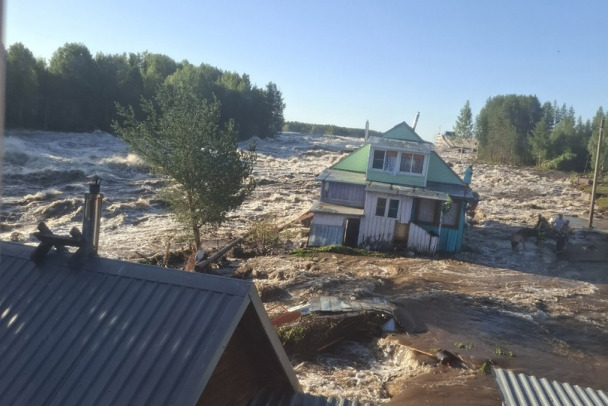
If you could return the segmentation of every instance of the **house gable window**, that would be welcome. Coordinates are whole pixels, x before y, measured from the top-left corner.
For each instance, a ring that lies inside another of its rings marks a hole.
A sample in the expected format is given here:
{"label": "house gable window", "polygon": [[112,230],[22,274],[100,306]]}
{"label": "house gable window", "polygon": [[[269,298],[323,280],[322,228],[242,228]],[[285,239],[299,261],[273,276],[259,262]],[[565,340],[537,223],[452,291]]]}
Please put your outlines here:
{"label": "house gable window", "polygon": [[388,172],[394,172],[397,164],[398,155],[398,151],[388,150],[375,150],[373,159],[372,168],[382,170]]}
{"label": "house gable window", "polygon": [[389,199],[387,208],[387,198],[378,198],[377,201],[375,215],[383,217],[385,216],[391,218],[397,218],[399,206],[399,200],[395,199]]}
{"label": "house gable window", "polygon": [[385,151],[383,150],[375,150],[374,153],[373,161],[372,166],[373,169],[378,169],[382,170],[384,167],[384,163]]}
{"label": "house gable window", "polygon": [[393,173],[397,172],[418,175],[423,174],[424,167],[425,155],[421,154],[405,152],[401,152],[394,150],[374,150],[372,164],[372,169]]}
{"label": "house gable window", "polygon": [[408,153],[405,152],[401,154],[400,171],[401,172],[416,174],[422,174],[424,166],[424,155],[420,154]]}

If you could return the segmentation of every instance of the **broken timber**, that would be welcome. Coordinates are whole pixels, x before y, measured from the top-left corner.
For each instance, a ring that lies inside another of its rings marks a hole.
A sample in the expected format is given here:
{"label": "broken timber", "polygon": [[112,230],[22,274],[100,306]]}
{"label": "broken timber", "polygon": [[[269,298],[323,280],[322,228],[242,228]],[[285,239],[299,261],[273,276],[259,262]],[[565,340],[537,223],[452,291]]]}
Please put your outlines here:
{"label": "broken timber", "polygon": [[[250,233],[243,234],[244,235],[233,240],[226,245],[217,252],[208,258],[196,263],[194,269],[197,272],[205,272],[206,268],[213,263],[219,259],[229,250],[236,245],[244,241],[248,237]],[[283,230],[295,222],[300,221],[300,219],[309,212],[306,212],[294,219],[288,221],[282,225],[277,228],[279,232]]]}
{"label": "broken timber", "polygon": [[220,258],[230,249],[244,240],[245,236],[239,237],[232,241],[226,245],[216,253],[206,259],[195,264],[195,272],[204,272],[209,265],[216,261]]}

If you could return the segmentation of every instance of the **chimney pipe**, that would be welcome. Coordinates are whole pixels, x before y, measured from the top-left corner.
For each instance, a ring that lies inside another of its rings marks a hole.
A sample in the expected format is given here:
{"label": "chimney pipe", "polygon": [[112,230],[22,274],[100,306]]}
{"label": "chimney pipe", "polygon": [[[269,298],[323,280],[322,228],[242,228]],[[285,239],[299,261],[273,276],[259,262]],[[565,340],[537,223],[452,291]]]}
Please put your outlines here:
{"label": "chimney pipe", "polygon": [[85,193],[84,211],[84,215],[82,232],[83,238],[92,248],[92,253],[97,254],[98,247],[101,213],[103,194],[100,193],[100,186],[102,178],[95,175],[89,178],[89,193]]}
{"label": "chimney pipe", "polygon": [[417,113],[414,120],[412,127],[413,130],[415,131],[417,124],[420,114],[420,112],[417,112]]}
{"label": "chimney pipe", "polygon": [[367,142],[369,138],[369,120],[366,121],[365,129],[365,133],[364,142]]}

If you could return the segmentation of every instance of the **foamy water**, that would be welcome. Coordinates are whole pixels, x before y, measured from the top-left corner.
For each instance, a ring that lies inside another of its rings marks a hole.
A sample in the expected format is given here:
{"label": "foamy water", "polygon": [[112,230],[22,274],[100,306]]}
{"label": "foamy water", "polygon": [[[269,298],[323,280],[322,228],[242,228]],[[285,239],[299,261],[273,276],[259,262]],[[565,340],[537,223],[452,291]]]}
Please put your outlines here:
{"label": "foamy water", "polygon": [[[40,221],[44,221],[56,234],[67,234],[72,227],[82,228],[82,201],[87,190],[88,176],[96,175],[102,178],[101,191],[104,195],[100,240],[100,254],[109,258],[130,259],[162,252],[169,241],[176,247],[186,244],[185,237],[158,200],[158,190],[162,183],[160,178],[150,173],[138,158],[129,152],[126,146],[120,139],[105,133],[85,133],[8,132],[4,140],[3,183],[0,239],[17,240],[31,244],[38,243],[32,235]],[[256,140],[259,159],[254,174],[259,185],[253,195],[236,211],[229,214],[229,220],[220,230],[212,230],[213,238],[223,238],[227,235],[236,236],[246,231],[251,222],[268,216],[283,220],[295,217],[307,210],[318,194],[315,178],[324,168],[360,145],[360,140],[344,137],[329,137],[284,133],[272,139]]]}
{"label": "foamy water", "polygon": [[[526,250],[512,251],[508,237],[516,229],[534,225],[537,213],[550,217],[562,212],[574,222],[588,216],[588,196],[570,186],[567,181],[516,168],[476,165],[471,186],[481,194],[476,226],[466,232],[464,251],[451,260],[410,259],[392,260],[332,260],[320,267],[330,267],[332,272],[320,273],[304,259],[251,259],[249,266],[267,271],[282,271],[291,277],[284,281],[263,281],[283,286],[291,296],[289,305],[305,303],[311,294],[346,295],[368,295],[386,287],[384,280],[399,280],[404,289],[386,293],[387,298],[397,303],[406,303],[425,316],[435,341],[426,341],[426,337],[409,337],[421,348],[446,347],[452,350],[454,341],[475,340],[478,348],[471,351],[475,357],[490,357],[496,342],[509,338],[522,344],[514,350],[523,357],[549,352],[557,341],[566,358],[544,357],[547,370],[572,363],[590,361],[582,349],[579,362],[570,354],[586,343],[586,331],[606,335],[608,302],[584,270],[556,257],[551,240],[541,247],[530,241]],[[100,240],[100,255],[111,258],[134,259],[163,252],[169,242],[174,250],[187,245],[187,241],[157,197],[162,180],[149,172],[139,159],[130,153],[122,141],[106,133],[87,134],[31,132],[8,132],[4,140],[3,176],[0,239],[21,241],[33,245],[39,243],[32,235],[40,221],[44,221],[55,233],[67,235],[72,227],[82,228],[82,203],[89,175],[102,177],[101,191],[104,195]],[[222,228],[204,233],[207,240],[223,240],[243,234],[253,222],[266,218],[282,224],[306,211],[319,196],[319,184],[315,179],[324,169],[361,145],[360,139],[292,134],[287,133],[268,140],[257,140],[258,162],[254,171],[258,186],[253,195],[230,218]],[[362,400],[386,402],[390,397],[386,388],[396,377],[424,375],[433,367],[423,363],[394,338],[373,340],[369,345],[349,341],[315,360],[295,365],[302,386],[310,392],[339,397],[356,397]],[[471,160],[452,157],[453,169],[460,175]],[[571,326],[556,338],[547,333],[554,325]],[[592,247],[581,232],[570,243]],[[608,355],[602,352],[592,365],[608,360]],[[527,371],[541,376],[543,369]],[[565,379],[576,377],[576,368]],[[593,341],[591,348],[597,350],[600,346]]]}

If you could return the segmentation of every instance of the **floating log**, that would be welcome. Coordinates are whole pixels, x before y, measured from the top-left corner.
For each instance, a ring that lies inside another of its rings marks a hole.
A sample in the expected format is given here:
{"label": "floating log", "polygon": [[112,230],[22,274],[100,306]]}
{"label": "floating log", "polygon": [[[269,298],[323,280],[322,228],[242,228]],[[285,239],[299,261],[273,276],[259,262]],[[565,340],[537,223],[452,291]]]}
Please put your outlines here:
{"label": "floating log", "polygon": [[217,252],[208,258],[195,264],[195,272],[204,272],[209,265],[216,261],[220,258],[230,249],[243,241],[244,241],[245,236],[239,237],[229,243],[222,248]]}

